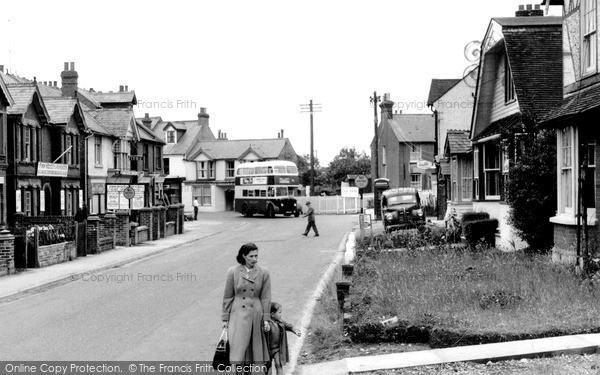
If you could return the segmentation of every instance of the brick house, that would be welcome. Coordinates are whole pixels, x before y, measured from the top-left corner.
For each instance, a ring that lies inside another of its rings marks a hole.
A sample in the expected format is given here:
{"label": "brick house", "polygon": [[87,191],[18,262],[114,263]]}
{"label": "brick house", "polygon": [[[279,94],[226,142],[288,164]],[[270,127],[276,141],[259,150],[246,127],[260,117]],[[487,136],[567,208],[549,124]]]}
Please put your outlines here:
{"label": "brick house", "polygon": [[541,4],[549,6],[557,5],[562,7],[563,17],[562,29],[564,34],[563,43],[563,101],[546,118],[541,126],[557,128],[557,213],[549,220],[553,223],[554,237],[553,259],[558,262],[573,264],[583,262],[587,242],[591,257],[597,256],[600,233],[598,221],[597,208],[600,204],[599,170],[596,166],[600,160],[600,152],[597,146],[600,139],[600,132],[596,125],[600,111],[600,73],[598,65],[600,54],[597,26],[599,22],[598,9],[600,5],[600,0],[566,0],[562,1],[546,0]]}
{"label": "brick house", "polygon": [[[7,107],[13,105],[13,100],[1,74],[0,77],[0,226],[6,225],[7,219],[7,211],[6,206],[7,202],[6,191],[6,175],[8,166],[7,151],[7,117],[8,119]],[[0,65],[0,72],[4,72],[4,67]]]}
{"label": "brick house", "polygon": [[562,97],[562,86],[560,80],[562,73],[562,33],[560,17],[544,17],[541,9],[517,12],[517,17],[495,18],[491,20],[484,38],[477,80],[474,108],[470,132],[473,150],[473,210],[487,212],[499,221],[500,238],[497,245],[508,249],[521,248],[527,245],[518,238],[507,221],[509,207],[505,202],[504,186],[511,165],[518,160],[520,136],[536,131],[537,124],[549,110],[559,104]]}
{"label": "brick house", "polygon": [[[413,114],[391,113],[394,103],[389,98],[389,94],[385,94],[384,99],[380,105],[381,109],[381,119],[378,129],[378,150],[374,150],[375,138],[371,144],[372,155],[378,152],[379,172],[379,177],[389,179],[389,187],[413,187],[420,190],[429,190],[434,188],[435,180],[431,180],[435,175],[434,159],[435,141],[435,122],[433,114]],[[375,158],[372,158],[372,175],[375,175]]]}
{"label": "brick house", "polygon": [[[456,195],[452,195],[452,171],[458,171],[458,168],[451,168],[449,155],[445,155],[447,136],[450,128],[454,131],[469,130],[474,103],[474,86],[472,82],[472,72],[461,79],[432,79],[427,104],[434,114],[435,124],[435,141],[436,145],[435,156],[437,174],[436,178],[438,182],[436,196],[437,194],[438,215],[440,219],[444,216],[447,205],[472,198],[468,197],[460,198]],[[462,177],[454,176],[454,180],[461,180]]]}
{"label": "brick house", "polygon": [[260,139],[230,140],[220,129],[216,138],[209,125],[209,114],[202,107],[197,120],[185,121],[164,121],[146,116],[146,121],[154,123],[153,128],[156,134],[162,135],[166,143],[164,150],[164,162],[168,172],[167,179],[170,183],[170,187],[181,185],[179,196],[190,212],[194,198],[198,198],[200,212],[209,212],[230,211],[234,209],[234,175],[235,167],[241,163],[250,161],[285,160],[296,162],[297,155],[288,139],[283,137],[283,131],[274,139]]}

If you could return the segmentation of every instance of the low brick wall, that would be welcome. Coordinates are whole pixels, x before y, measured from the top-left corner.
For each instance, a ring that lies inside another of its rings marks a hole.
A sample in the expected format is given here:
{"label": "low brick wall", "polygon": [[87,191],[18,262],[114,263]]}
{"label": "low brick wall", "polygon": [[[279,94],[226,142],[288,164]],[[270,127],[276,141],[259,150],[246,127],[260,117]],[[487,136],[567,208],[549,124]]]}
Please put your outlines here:
{"label": "low brick wall", "polygon": [[53,245],[40,246],[38,249],[38,259],[39,267],[44,267],[59,263],[61,263],[72,260],[76,258],[76,242],[62,242],[64,243],[51,244]]}
{"label": "low brick wall", "polygon": [[[573,225],[566,225],[554,223],[553,229],[554,245],[552,252],[552,260],[557,263],[573,265],[576,263],[577,255],[577,226]],[[591,257],[595,257],[598,255],[597,238],[598,230],[597,226],[588,226],[588,234],[589,240],[588,247]],[[584,254],[585,245],[583,228],[582,227],[580,241],[581,239],[581,254]]]}

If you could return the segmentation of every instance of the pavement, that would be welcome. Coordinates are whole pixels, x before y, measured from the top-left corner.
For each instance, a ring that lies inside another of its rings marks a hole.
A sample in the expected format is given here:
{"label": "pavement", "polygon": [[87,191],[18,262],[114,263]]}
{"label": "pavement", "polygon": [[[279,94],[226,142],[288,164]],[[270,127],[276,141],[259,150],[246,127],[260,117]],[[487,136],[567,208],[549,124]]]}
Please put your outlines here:
{"label": "pavement", "polygon": [[[353,357],[335,361],[299,366],[294,362],[288,372],[298,375],[340,375],[390,369],[398,369],[463,361],[484,362],[564,354],[586,354],[598,352],[600,348],[600,334],[577,335],[489,344],[370,356]],[[86,274],[121,266],[128,263],[173,249],[180,245],[196,241],[232,228],[223,226],[217,214],[209,219],[185,222],[185,233],[129,247],[118,247],[113,250],[78,258],[72,261],[43,268],[31,269],[12,275],[0,277],[0,302],[6,302],[24,297],[77,279]],[[354,251],[354,236],[351,232],[346,243],[339,247],[346,250],[340,253],[332,264],[346,263],[352,260]],[[328,269],[314,295],[318,295],[332,271]],[[373,222],[373,233],[378,233],[382,230],[380,222]],[[302,320],[309,324],[311,316],[306,316]],[[299,353],[293,353],[294,359]],[[439,225],[444,223],[434,222]]]}
{"label": "pavement", "polygon": [[209,219],[184,222],[184,234],[175,235],[154,241],[150,241],[130,247],[118,246],[114,249],[96,254],[89,254],[84,257],[79,257],[71,261],[57,264],[42,268],[31,268],[16,274],[0,277],[0,303],[20,298],[26,295],[35,293],[79,279],[85,274],[97,272],[121,266],[131,262],[167,251],[181,245],[195,241],[199,239],[214,235],[226,230],[230,230],[233,228],[224,226],[217,213]]}

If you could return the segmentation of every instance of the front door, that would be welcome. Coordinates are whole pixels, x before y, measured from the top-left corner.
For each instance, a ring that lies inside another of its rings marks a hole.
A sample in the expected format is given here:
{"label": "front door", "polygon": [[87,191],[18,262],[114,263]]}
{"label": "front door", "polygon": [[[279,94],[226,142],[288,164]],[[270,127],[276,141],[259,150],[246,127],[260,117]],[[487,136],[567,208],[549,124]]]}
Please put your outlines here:
{"label": "front door", "polygon": [[225,193],[225,210],[228,211],[233,211],[234,209],[234,190],[226,190]]}

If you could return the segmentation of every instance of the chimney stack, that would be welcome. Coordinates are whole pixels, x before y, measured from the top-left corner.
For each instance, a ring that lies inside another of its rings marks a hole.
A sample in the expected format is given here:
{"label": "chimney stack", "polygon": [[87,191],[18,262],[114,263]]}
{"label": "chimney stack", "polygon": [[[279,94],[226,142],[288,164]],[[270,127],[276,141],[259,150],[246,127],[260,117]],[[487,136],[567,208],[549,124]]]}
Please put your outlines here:
{"label": "chimney stack", "polygon": [[[390,93],[384,93],[384,98],[380,105],[382,116],[382,121],[384,118],[387,119],[392,119],[393,117],[393,110],[394,102],[390,100]],[[384,116],[385,113],[385,117]]]}
{"label": "chimney stack", "polygon": [[0,65],[0,72],[4,73],[4,65]]}
{"label": "chimney stack", "polygon": [[69,66],[68,61],[64,63],[65,70],[61,74],[62,96],[67,97],[75,98],[78,88],[78,74],[75,70],[74,66],[74,62],[71,62],[70,69],[69,71]]}
{"label": "chimney stack", "polygon": [[142,120],[142,124],[148,128],[149,129],[151,129],[152,120],[150,119],[149,114],[150,113],[145,113],[145,116]]}
{"label": "chimney stack", "polygon": [[540,16],[544,16],[544,11],[541,9],[539,4],[535,4],[535,6],[531,4],[527,4],[526,6],[524,5],[519,5],[519,9],[515,12],[515,16],[518,17],[529,17],[533,16],[537,17]]}
{"label": "chimney stack", "polygon": [[210,117],[208,113],[206,113],[206,109],[205,107],[201,107],[200,109],[200,113],[198,113],[198,125],[201,127],[206,125],[207,127],[209,124],[209,117]]}

